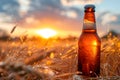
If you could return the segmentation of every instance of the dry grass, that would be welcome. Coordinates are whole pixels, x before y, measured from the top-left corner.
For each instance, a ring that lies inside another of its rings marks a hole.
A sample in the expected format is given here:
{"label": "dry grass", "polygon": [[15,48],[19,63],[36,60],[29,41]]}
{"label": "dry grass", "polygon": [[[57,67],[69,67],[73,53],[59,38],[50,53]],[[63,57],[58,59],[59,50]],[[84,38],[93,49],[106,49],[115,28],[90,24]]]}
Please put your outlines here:
{"label": "dry grass", "polygon": [[[20,43],[22,42],[8,41],[6,42],[0,41],[0,62],[1,60],[0,67],[0,80],[13,80],[11,79],[20,80],[73,80],[73,76],[74,78],[74,80],[82,80],[82,78],[81,77],[76,75],[78,73],[77,70],[77,39],[72,40],[68,39],[61,40],[59,39],[57,40],[52,39],[48,40],[40,40],[28,41],[30,40]],[[95,79],[102,80],[120,80],[120,38],[108,36],[108,38],[102,40],[101,59],[101,73],[100,77],[96,78],[87,78],[84,80],[97,80]]]}

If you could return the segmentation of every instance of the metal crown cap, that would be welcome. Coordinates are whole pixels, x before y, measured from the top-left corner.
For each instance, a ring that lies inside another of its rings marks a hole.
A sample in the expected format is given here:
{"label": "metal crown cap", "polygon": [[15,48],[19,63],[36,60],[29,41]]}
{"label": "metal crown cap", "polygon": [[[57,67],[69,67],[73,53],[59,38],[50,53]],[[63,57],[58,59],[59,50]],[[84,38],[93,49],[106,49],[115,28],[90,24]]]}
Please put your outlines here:
{"label": "metal crown cap", "polygon": [[96,5],[90,4],[87,5],[86,4],[84,8],[86,9],[89,8],[93,8],[94,10],[95,6]]}
{"label": "metal crown cap", "polygon": [[87,4],[89,5],[85,5],[84,9],[85,7],[85,11],[91,8],[94,12],[95,10],[95,5],[91,4]]}

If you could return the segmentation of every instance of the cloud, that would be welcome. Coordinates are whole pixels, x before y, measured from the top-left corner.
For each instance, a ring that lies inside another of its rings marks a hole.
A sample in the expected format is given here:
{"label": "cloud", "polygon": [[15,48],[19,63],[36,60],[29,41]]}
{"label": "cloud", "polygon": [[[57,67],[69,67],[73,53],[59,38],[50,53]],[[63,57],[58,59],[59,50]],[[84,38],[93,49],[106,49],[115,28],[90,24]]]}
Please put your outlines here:
{"label": "cloud", "polygon": [[77,16],[75,17],[79,16],[79,13],[81,16],[81,10],[79,8],[73,7],[65,7],[62,5],[60,0],[32,0],[31,5],[30,3],[30,8],[29,13],[33,14],[36,13],[40,13],[40,15],[44,16],[41,14],[46,12],[46,14],[51,15],[55,14],[59,16],[62,14],[65,16],[68,16],[69,14],[69,17]]}
{"label": "cloud", "polygon": [[119,24],[120,26],[120,14],[115,14],[111,12],[107,11],[106,12],[102,12],[98,14],[96,18],[97,20],[97,27],[100,32],[103,31],[101,32],[105,32],[102,34],[104,34],[110,31],[110,30],[114,30],[120,32],[119,28],[120,30]]}
{"label": "cloud", "polygon": [[30,5],[31,0],[18,0],[18,2],[20,6],[19,12],[21,16],[25,14],[26,14],[30,7],[29,5]]}
{"label": "cloud", "polygon": [[67,16],[71,18],[77,18],[77,16],[78,16],[76,12],[71,10],[71,11],[62,12],[61,14]]}
{"label": "cloud", "polygon": [[71,6],[78,5],[91,4],[98,4],[102,2],[102,0],[61,0],[61,3],[65,6]]}
{"label": "cloud", "polygon": [[113,20],[111,23],[111,24],[116,25],[120,25],[120,14],[113,15],[116,17],[116,20]]}
{"label": "cloud", "polygon": [[63,8],[62,7],[60,0],[31,0],[31,6],[30,4],[31,8],[31,11],[35,11],[34,10],[36,11],[39,10],[37,11],[42,10],[48,10],[52,9],[57,10],[55,9],[59,10]]}
{"label": "cloud", "polygon": [[6,23],[4,22],[11,23],[12,21],[12,17],[6,14],[2,13],[0,13],[0,23]]}
{"label": "cloud", "polygon": [[34,20],[35,22],[35,18],[31,17],[27,17],[25,21],[29,24],[29,23],[33,23],[34,22],[35,24]]}
{"label": "cloud", "polygon": [[[119,32],[120,32],[120,14],[115,14],[113,15],[117,18],[115,20],[113,19],[110,24],[111,24],[111,28],[110,26],[111,29],[116,31]],[[110,17],[110,19],[111,19],[111,18]]]}
{"label": "cloud", "polygon": [[81,19],[83,15],[83,11],[82,13],[81,9],[74,7],[71,7],[67,8],[63,11],[60,13],[64,16],[68,16],[66,17],[77,19]]}
{"label": "cloud", "polygon": [[[15,0],[1,0],[0,3],[0,14],[8,15],[12,17],[13,20],[10,22],[12,22],[17,19],[19,19],[19,5],[17,1]],[[6,20],[5,19],[5,21],[6,21]]]}
{"label": "cloud", "polygon": [[[64,22],[68,27],[69,22],[73,22],[72,21],[75,23],[79,21],[78,20],[81,16],[81,10],[77,8],[73,7],[64,7],[61,2],[60,0],[2,0],[0,3],[0,13],[1,13],[7,16],[7,18],[3,19],[5,20],[1,20],[4,21],[9,22],[11,19],[11,22],[18,22],[22,25],[20,26],[26,25],[24,26],[29,26],[29,25],[31,21],[35,23],[31,23],[34,24],[36,24],[35,26],[37,25],[42,26],[41,23],[44,24],[54,24],[59,25],[63,23],[62,21],[64,21]],[[8,18],[9,15],[9,19],[6,19]],[[54,21],[55,23],[52,22]],[[35,25],[31,25],[33,26]]]}
{"label": "cloud", "polygon": [[117,20],[117,16],[110,13],[105,13],[107,14],[102,15],[101,20],[102,20],[101,24],[103,25],[110,24],[112,22],[118,21]]}
{"label": "cloud", "polygon": [[[97,4],[102,2],[102,0],[1,0],[0,5],[0,16],[2,19],[0,18],[0,21],[6,23],[4,22],[13,24],[15,20],[16,21],[19,21],[19,27],[24,28],[30,29],[31,28],[38,28],[49,27],[54,28],[59,30],[68,31],[78,31],[80,32],[83,22],[84,11],[80,7],[72,6],[79,4],[83,6],[83,4],[90,3],[90,2],[93,3]],[[120,15],[118,15],[105,11],[107,12],[102,12],[97,15],[97,18],[96,16],[98,26],[97,26],[101,31],[105,28],[107,24],[111,24],[111,26],[115,26],[120,25]]]}
{"label": "cloud", "polygon": [[26,16],[22,19],[20,23],[22,23],[21,27],[22,25],[23,27],[28,26],[30,28],[37,28],[48,27],[48,26],[59,29],[68,30],[78,30],[81,24],[79,17],[80,19],[81,15],[82,14],[80,9],[75,7],[65,7],[61,4],[60,0],[31,0],[30,5],[29,3],[29,7],[30,7]]}

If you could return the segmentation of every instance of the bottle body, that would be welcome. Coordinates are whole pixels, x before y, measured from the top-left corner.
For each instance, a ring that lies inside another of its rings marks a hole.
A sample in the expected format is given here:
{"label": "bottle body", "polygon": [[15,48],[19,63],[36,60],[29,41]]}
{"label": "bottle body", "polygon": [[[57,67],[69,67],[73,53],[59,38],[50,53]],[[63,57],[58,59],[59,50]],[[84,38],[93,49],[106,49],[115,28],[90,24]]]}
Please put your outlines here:
{"label": "bottle body", "polygon": [[79,39],[78,46],[78,71],[81,71],[83,75],[93,77],[98,76],[100,73],[100,47],[101,47],[100,45],[101,43],[99,38],[96,33],[97,32],[92,31],[94,32],[92,32],[88,30],[86,33],[86,31],[82,33],[82,34]]}
{"label": "bottle body", "polygon": [[78,44],[78,71],[83,72],[81,73],[85,76],[94,77],[99,76],[100,72],[100,51],[101,43],[100,39],[97,34],[96,28],[96,24],[95,20],[94,11],[93,13],[94,10],[90,11],[89,11],[85,13],[83,28],[82,33],[79,39]]}

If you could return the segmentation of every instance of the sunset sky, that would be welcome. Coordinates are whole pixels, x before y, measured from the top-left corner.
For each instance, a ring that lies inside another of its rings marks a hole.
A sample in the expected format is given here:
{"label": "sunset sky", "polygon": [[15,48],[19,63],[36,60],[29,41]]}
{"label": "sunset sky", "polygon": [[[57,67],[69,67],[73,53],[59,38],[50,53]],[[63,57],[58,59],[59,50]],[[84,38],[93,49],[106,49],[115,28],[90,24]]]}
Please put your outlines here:
{"label": "sunset sky", "polygon": [[120,0],[0,0],[0,29],[3,29],[8,31],[9,34],[11,30],[17,23],[17,27],[14,33],[15,35],[30,34],[30,35],[35,33],[34,32],[35,30],[39,30],[44,28],[48,28],[53,29],[57,31],[59,35],[76,35],[76,36],[80,35],[80,33],[82,29],[83,20],[84,10],[84,5],[89,4],[95,4],[96,8],[96,13],[95,11],[97,23],[97,30],[100,36],[103,35],[112,29],[120,33],[120,9],[119,11],[120,5]]}

